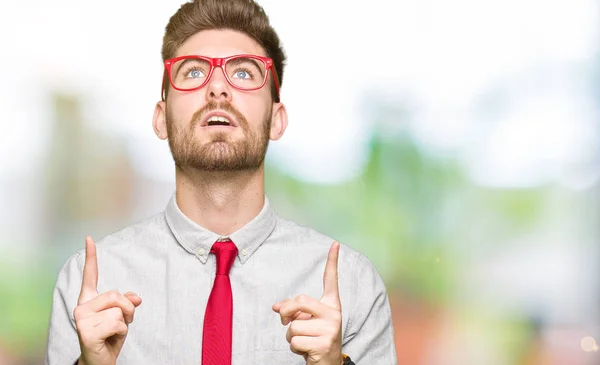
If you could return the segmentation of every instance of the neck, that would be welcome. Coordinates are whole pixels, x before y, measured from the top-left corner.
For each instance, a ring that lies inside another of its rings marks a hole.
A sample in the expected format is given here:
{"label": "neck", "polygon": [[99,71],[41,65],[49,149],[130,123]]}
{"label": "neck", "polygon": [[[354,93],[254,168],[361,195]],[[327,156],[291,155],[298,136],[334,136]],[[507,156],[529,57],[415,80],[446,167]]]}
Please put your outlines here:
{"label": "neck", "polygon": [[227,236],[239,229],[256,217],[264,207],[264,165],[257,170],[216,172],[197,171],[192,169],[176,167],[176,199],[178,207],[187,217],[204,228],[223,236]]}

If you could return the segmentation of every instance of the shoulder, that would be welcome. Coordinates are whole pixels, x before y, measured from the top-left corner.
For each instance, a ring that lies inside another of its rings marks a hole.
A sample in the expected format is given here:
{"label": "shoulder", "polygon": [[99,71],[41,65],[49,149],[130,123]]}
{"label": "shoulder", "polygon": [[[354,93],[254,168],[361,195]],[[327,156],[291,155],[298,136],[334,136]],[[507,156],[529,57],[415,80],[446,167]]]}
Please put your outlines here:
{"label": "shoulder", "polygon": [[345,265],[347,269],[354,271],[365,272],[371,272],[373,275],[378,276],[377,270],[370,260],[362,253],[340,240],[330,236],[310,227],[304,226],[290,220],[278,216],[277,221],[277,226],[273,234],[273,238],[277,241],[282,241],[290,245],[300,245],[304,249],[314,248],[319,252],[327,251],[334,241],[340,242],[340,252],[339,261]]}
{"label": "shoulder", "polygon": [[[128,246],[134,246],[147,245],[152,243],[166,235],[170,235],[170,231],[164,217],[164,213],[161,212],[109,234],[98,240],[94,239],[98,254],[120,250]],[[85,255],[85,247],[82,247],[73,254],[70,259],[76,259],[82,266]]]}
{"label": "shoulder", "polygon": [[301,225],[294,221],[284,218],[278,216],[277,219],[276,232],[279,232],[281,234],[291,234],[301,239],[309,239],[321,241],[326,240],[332,240],[332,238],[310,227]]}
{"label": "shoulder", "polygon": [[163,213],[161,212],[129,226],[108,235],[97,243],[107,246],[116,245],[132,242],[145,242],[148,238],[165,234],[170,232]]}

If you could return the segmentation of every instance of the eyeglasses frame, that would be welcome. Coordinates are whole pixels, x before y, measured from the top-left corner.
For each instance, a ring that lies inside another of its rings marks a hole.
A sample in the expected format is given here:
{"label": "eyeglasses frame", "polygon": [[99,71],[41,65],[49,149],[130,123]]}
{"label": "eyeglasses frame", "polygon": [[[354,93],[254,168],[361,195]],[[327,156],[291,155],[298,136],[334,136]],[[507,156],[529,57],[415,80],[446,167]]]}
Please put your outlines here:
{"label": "eyeglasses frame", "polygon": [[[209,82],[216,67],[220,67],[224,71],[225,64],[232,59],[239,58],[251,58],[261,60],[265,65],[265,76],[263,82],[260,86],[251,89],[241,88],[233,84],[226,72],[223,72],[226,79],[229,85],[238,90],[245,91],[254,91],[262,88],[267,83],[269,70],[271,70],[276,90],[277,99],[279,100],[279,82],[276,70],[272,58],[249,54],[240,54],[222,58],[216,58],[199,55],[185,55],[165,60],[164,63],[164,69],[161,90],[161,98],[164,102],[166,93],[165,84],[165,79],[168,75],[170,85],[176,90],[186,92],[198,90],[203,87]],[[194,58],[199,58],[208,61],[210,64],[210,70],[204,82],[200,85],[191,89],[183,89],[179,88],[174,85],[171,72],[173,64],[183,59],[191,59]]]}

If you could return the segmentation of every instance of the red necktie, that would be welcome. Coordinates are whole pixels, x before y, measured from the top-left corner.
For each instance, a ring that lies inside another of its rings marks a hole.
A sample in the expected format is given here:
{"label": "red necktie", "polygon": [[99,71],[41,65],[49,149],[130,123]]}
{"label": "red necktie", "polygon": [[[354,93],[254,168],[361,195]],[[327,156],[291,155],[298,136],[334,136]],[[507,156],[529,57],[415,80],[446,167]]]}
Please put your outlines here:
{"label": "red necktie", "polygon": [[202,365],[231,365],[232,353],[232,324],[233,304],[231,286],[229,272],[234,261],[238,251],[235,245],[231,240],[225,241],[218,241],[214,243],[211,250],[216,256],[216,274],[213,286],[207,303],[204,321],[202,348]]}

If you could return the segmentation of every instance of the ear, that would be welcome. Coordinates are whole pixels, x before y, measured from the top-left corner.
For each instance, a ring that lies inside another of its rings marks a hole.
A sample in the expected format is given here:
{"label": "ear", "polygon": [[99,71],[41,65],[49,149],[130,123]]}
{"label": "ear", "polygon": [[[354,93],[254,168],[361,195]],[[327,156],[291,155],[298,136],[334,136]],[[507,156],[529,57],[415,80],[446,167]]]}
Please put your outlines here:
{"label": "ear", "polygon": [[156,103],[153,119],[153,128],[155,133],[160,139],[165,140],[168,138],[167,126],[166,115],[166,101],[160,101]]}
{"label": "ear", "polygon": [[287,127],[288,123],[288,118],[286,109],[284,103],[273,103],[272,117],[271,122],[270,139],[274,141],[282,137]]}

